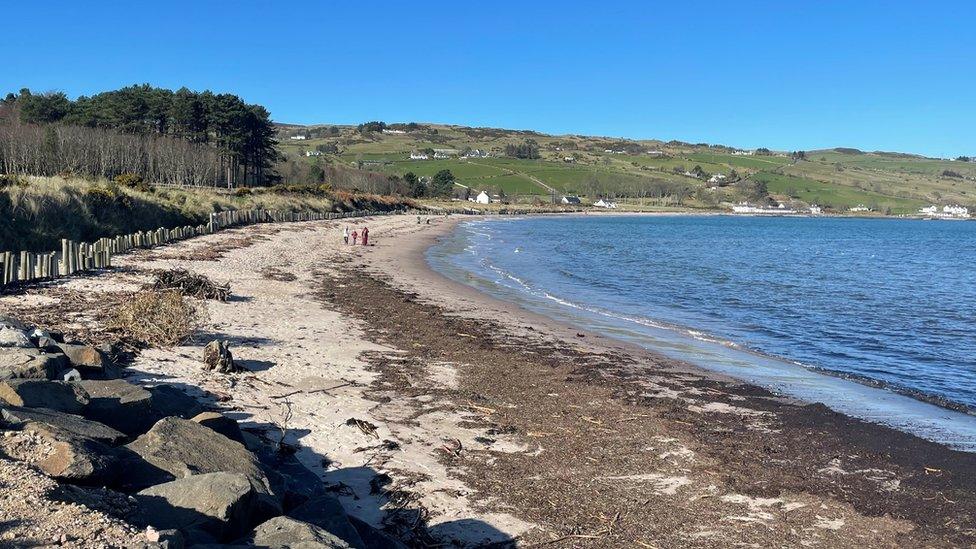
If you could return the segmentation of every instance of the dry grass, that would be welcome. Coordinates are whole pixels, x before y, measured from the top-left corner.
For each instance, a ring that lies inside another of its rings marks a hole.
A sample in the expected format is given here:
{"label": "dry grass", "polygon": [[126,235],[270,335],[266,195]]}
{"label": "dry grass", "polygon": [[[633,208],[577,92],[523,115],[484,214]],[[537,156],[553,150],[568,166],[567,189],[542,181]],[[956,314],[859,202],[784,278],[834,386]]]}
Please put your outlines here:
{"label": "dry grass", "polygon": [[180,344],[189,339],[196,327],[200,324],[203,312],[187,300],[177,291],[164,291],[148,290],[136,294],[129,300],[120,305],[111,319],[110,328],[119,333],[126,339],[143,346],[171,346]]}

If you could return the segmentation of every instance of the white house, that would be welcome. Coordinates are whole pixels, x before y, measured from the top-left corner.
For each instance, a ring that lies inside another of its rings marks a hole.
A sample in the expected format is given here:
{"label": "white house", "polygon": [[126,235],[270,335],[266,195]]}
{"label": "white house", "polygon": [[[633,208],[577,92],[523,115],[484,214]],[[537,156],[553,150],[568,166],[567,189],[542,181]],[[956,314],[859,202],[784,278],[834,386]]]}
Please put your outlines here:
{"label": "white house", "polygon": [[921,208],[919,211],[920,214],[927,215],[938,215],[938,207],[934,205],[930,206]]}
{"label": "white house", "polygon": [[445,159],[450,158],[448,155],[440,152],[435,152],[433,156],[433,158],[438,159]]}
{"label": "white house", "polygon": [[492,202],[490,195],[486,191],[481,191],[474,200],[476,203],[483,204],[488,204]]}
{"label": "white house", "polygon": [[948,216],[957,217],[969,217],[969,212],[968,208],[962,206],[956,205],[947,205],[942,208],[944,214]]}
{"label": "white house", "polygon": [[564,162],[568,163],[572,163],[576,161],[576,159],[572,156],[564,156],[563,159]]}
{"label": "white house", "polygon": [[426,154],[422,153],[412,152],[410,155],[410,159],[413,160],[428,160],[429,156]]}
{"label": "white house", "polygon": [[406,134],[407,132],[403,130],[387,129],[383,129],[382,132],[384,134]]}
{"label": "white house", "polygon": [[871,209],[866,206],[862,204],[858,205],[850,208],[849,211],[855,213],[864,212],[868,212],[872,211]]}
{"label": "white house", "polygon": [[617,208],[617,204],[609,199],[602,198],[593,204],[596,207],[600,207],[609,209],[613,209]]}
{"label": "white house", "polygon": [[295,140],[305,140],[308,138],[304,135],[293,135],[295,136],[291,136],[290,139]]}
{"label": "white house", "polygon": [[818,215],[822,214],[822,208],[815,204],[813,204],[809,206],[809,213],[811,214]]}
{"label": "white house", "polygon": [[728,177],[723,174],[713,174],[708,181],[709,183],[714,184],[721,186]]}
{"label": "white house", "polygon": [[581,204],[580,198],[578,196],[568,195],[562,197],[561,202],[563,204],[568,204],[577,205]]}
{"label": "white house", "polygon": [[314,157],[321,156],[324,154],[320,151],[316,150],[309,150],[305,152],[305,156],[308,157]]}

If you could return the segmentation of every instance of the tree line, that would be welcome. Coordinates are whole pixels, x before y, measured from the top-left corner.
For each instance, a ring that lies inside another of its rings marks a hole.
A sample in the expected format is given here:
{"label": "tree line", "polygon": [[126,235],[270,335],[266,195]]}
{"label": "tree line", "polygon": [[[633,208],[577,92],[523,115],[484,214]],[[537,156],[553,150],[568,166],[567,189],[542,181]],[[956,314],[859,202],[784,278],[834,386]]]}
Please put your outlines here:
{"label": "tree line", "polygon": [[[166,159],[192,171],[191,177],[177,172],[166,172],[165,179],[194,184],[206,179],[208,183],[235,185],[263,185],[276,182],[275,164],[280,160],[276,147],[275,130],[268,111],[260,105],[248,104],[236,95],[190,91],[186,87],[173,91],[144,84],[72,99],[60,92],[37,94],[25,88],[16,94],[10,93],[0,103],[0,122],[5,128],[0,149],[16,149],[22,151],[12,159],[3,158],[4,164],[15,163],[21,172],[37,169],[39,174],[51,172],[53,162],[67,155],[76,159],[74,164],[65,164],[59,171],[77,170],[85,174],[111,176],[110,171],[121,165],[128,169],[143,164],[156,166]],[[23,157],[23,151],[36,144],[38,131],[50,146],[57,142],[61,147],[56,154],[30,159]],[[141,176],[154,177],[153,167]],[[50,126],[54,130],[24,128]],[[124,140],[132,141],[126,147],[119,144]],[[143,156],[141,161],[132,160],[132,156]]]}

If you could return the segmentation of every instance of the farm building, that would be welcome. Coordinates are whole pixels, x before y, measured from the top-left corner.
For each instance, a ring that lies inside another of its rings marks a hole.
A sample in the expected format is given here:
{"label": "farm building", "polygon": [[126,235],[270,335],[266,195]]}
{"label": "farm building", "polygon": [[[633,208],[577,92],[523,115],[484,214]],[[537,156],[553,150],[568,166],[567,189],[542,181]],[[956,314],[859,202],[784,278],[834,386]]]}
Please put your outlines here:
{"label": "farm building", "polygon": [[490,195],[486,191],[481,191],[474,200],[476,203],[483,204],[488,204],[492,202]]}
{"label": "farm building", "polygon": [[617,204],[609,199],[602,198],[593,204],[596,207],[600,207],[609,209],[613,209],[617,208]]}
{"label": "farm building", "polygon": [[413,160],[428,160],[429,158],[428,154],[422,153],[412,152],[410,155],[410,159]]}
{"label": "farm building", "polygon": [[577,205],[581,204],[581,200],[578,196],[568,195],[562,197],[561,202],[563,204],[568,204]]}

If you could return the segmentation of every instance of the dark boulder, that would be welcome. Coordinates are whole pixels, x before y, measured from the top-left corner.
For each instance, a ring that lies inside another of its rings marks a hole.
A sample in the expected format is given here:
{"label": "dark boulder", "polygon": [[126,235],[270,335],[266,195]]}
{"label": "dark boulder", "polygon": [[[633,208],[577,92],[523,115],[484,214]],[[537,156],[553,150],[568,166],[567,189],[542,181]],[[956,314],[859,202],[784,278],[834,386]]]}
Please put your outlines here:
{"label": "dark boulder", "polygon": [[73,367],[79,370],[85,379],[117,379],[120,374],[120,369],[100,350],[90,345],[76,344],[56,343],[57,347],[67,356]]}
{"label": "dark boulder", "polygon": [[87,392],[77,385],[63,382],[55,381],[23,379],[0,381],[0,400],[12,406],[27,407],[39,407],[52,409],[73,414],[79,413],[90,402]]}
{"label": "dark boulder", "polygon": [[257,526],[252,533],[241,541],[251,544],[256,547],[282,549],[288,548],[315,549],[345,549],[351,547],[346,542],[325,530],[317,526],[287,517],[275,517]]}
{"label": "dark boulder", "polygon": [[203,412],[191,418],[191,420],[212,430],[230,439],[238,442],[244,444],[244,438],[237,422],[234,420],[217,412]]}
{"label": "dark boulder", "polygon": [[258,490],[266,494],[271,494],[268,480],[262,471],[255,456],[241,444],[222,436],[215,436],[213,431],[195,422],[175,417],[168,417],[159,421],[148,431],[126,446],[127,466],[122,474],[121,487],[128,489],[138,489],[155,484],[196,475],[217,472],[228,472],[242,474],[253,482]]}
{"label": "dark boulder", "polygon": [[8,426],[18,428],[29,423],[43,423],[70,434],[110,445],[117,445],[126,438],[124,434],[103,424],[85,419],[79,416],[44,408],[0,407],[0,419]]}
{"label": "dark boulder", "polygon": [[364,543],[358,532],[351,523],[341,503],[334,497],[327,495],[321,495],[311,499],[287,513],[288,517],[317,526],[323,529],[348,543],[351,547],[364,548]]}
{"label": "dark boulder", "polygon": [[363,542],[365,549],[408,549],[405,544],[362,520],[352,516],[348,516],[350,523],[355,527]]}
{"label": "dark boulder", "polygon": [[7,347],[0,347],[0,379],[58,379],[61,372],[70,367],[70,363],[65,355],[58,353],[49,353],[39,349],[31,348]]}
{"label": "dark boulder", "polygon": [[21,431],[35,436],[47,450],[45,457],[32,463],[51,477],[64,481],[81,484],[104,486],[111,483],[118,470],[118,461],[110,447],[97,441],[83,437],[45,423],[29,422],[21,426]]}
{"label": "dark boulder", "polygon": [[182,533],[188,546],[198,543],[217,543],[230,540],[242,535],[252,526],[258,495],[252,483],[245,475],[223,472],[216,472],[196,475],[146,488],[135,495],[139,508],[137,520],[159,529],[176,529]]}
{"label": "dark boulder", "polygon": [[148,390],[122,380],[84,380],[76,383],[89,394],[89,403],[82,413],[86,418],[106,424],[130,436],[135,436],[145,432],[160,418],[155,415],[151,404],[152,395]]}

